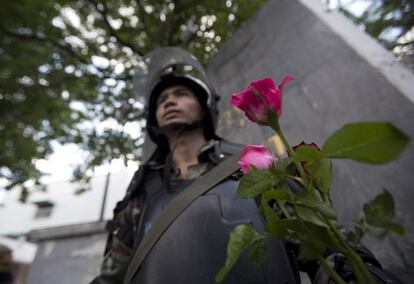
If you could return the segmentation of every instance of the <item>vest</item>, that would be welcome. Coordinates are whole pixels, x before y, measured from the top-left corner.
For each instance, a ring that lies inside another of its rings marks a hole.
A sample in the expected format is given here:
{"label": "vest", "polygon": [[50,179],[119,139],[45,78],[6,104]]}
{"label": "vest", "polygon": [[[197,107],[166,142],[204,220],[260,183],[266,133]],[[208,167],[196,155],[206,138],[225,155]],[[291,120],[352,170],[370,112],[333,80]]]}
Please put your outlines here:
{"label": "vest", "polygon": [[[194,201],[171,225],[158,241],[144,261],[140,268],[133,278],[132,283],[137,284],[194,283],[201,284],[214,283],[214,277],[225,261],[227,244],[230,233],[236,225],[250,223],[260,232],[263,232],[264,226],[263,220],[258,212],[256,204],[253,200],[242,199],[236,196],[238,180],[227,179]],[[242,256],[222,283],[230,284],[259,283],[299,283],[297,272],[293,268],[288,254],[282,240],[274,239],[268,242],[268,259],[262,266],[258,267],[248,260],[246,253]],[[163,190],[159,191],[149,199],[146,207],[142,213],[142,227],[138,230],[142,233],[150,228],[145,225],[152,220],[159,210],[168,203],[176,194],[185,189],[186,184],[181,184],[181,188],[175,188],[173,194]],[[145,186],[151,186],[150,180]],[[155,187],[157,182],[153,181]]]}

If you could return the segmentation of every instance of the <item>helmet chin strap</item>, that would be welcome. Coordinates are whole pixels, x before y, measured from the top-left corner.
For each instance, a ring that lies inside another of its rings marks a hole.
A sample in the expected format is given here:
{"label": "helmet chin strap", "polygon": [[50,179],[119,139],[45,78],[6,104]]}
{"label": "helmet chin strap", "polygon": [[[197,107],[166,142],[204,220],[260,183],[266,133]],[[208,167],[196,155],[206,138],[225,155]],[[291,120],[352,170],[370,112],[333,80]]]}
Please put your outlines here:
{"label": "helmet chin strap", "polygon": [[161,135],[165,135],[171,133],[177,133],[178,138],[183,132],[188,131],[194,130],[202,127],[203,125],[203,119],[202,119],[189,123],[175,123],[171,124],[161,127],[153,127],[152,129],[154,133],[158,136]]}

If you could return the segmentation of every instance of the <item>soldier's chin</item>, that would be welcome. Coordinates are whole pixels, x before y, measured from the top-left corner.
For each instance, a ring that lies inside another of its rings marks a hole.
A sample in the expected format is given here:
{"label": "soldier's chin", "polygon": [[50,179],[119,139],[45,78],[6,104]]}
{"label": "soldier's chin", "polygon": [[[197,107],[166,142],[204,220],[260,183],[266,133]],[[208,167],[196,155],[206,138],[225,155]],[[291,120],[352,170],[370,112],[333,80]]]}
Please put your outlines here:
{"label": "soldier's chin", "polygon": [[163,122],[164,123],[160,126],[167,126],[177,124],[181,124],[186,123],[188,122],[184,119],[180,118],[173,118],[169,119]]}

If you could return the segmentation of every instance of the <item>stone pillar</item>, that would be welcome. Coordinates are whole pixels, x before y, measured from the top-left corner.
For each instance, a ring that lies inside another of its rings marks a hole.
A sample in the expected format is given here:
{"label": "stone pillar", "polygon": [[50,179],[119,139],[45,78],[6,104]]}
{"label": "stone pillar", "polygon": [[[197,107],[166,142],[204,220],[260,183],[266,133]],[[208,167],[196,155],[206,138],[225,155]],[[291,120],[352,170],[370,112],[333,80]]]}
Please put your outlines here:
{"label": "stone pillar", "polygon": [[[252,80],[270,76],[279,82],[288,73],[297,79],[287,84],[285,90],[281,123],[292,145],[303,141],[321,143],[334,131],[346,123],[358,121],[390,121],[414,139],[414,76],[412,72],[397,62],[393,56],[378,43],[342,16],[326,9],[319,0],[270,0],[266,5],[238,30],[213,59],[208,70],[210,76],[218,92],[222,95],[219,133],[228,140],[243,143],[264,143],[274,147],[276,140],[269,128],[259,127],[248,121],[229,105],[230,94],[244,89]],[[404,236],[390,235],[385,240],[366,239],[365,243],[386,267],[408,283],[414,281],[414,208],[411,203],[414,199],[414,142],[411,142],[404,154],[390,164],[373,166],[349,161],[334,161],[334,180],[332,196],[341,221],[353,220],[361,216],[363,203],[372,199],[385,188],[393,194],[396,204],[398,221],[404,224],[406,231]]]}

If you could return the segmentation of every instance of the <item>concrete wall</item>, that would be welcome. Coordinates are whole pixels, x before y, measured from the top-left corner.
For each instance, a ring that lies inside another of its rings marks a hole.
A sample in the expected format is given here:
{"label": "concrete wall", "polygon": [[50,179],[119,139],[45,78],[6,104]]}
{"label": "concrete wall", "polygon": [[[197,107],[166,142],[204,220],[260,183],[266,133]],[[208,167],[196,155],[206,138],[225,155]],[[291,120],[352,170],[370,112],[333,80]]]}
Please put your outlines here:
{"label": "concrete wall", "polygon": [[26,284],[37,284],[41,283],[46,284],[51,283],[67,284],[80,283],[84,284],[88,283],[98,275],[107,236],[104,230],[104,222],[84,224],[46,229],[31,232],[29,236],[30,240],[36,242],[38,246],[36,257],[30,268]]}
{"label": "concrete wall", "polygon": [[[228,104],[232,93],[244,89],[253,80],[267,76],[279,81],[287,74],[295,76],[296,80],[288,84],[285,89],[281,124],[292,144],[302,141],[321,143],[334,131],[346,123],[357,121],[390,121],[414,139],[414,75],[394,60],[393,56],[372,39],[340,15],[327,11],[319,0],[271,0],[227,42],[210,64],[208,72],[222,97],[221,108],[220,134],[232,141],[243,143],[263,143],[274,145],[273,133],[267,128],[259,127],[248,121]],[[348,161],[334,161],[335,178],[332,196],[341,221],[352,220],[360,216],[363,203],[371,199],[385,188],[392,193],[396,201],[398,220],[406,226],[405,236],[392,235],[381,241],[368,239],[366,244],[376,255],[384,265],[410,284],[414,279],[414,209],[411,204],[414,199],[413,183],[414,143],[411,143],[403,156],[388,164],[378,166],[366,165]]]}

